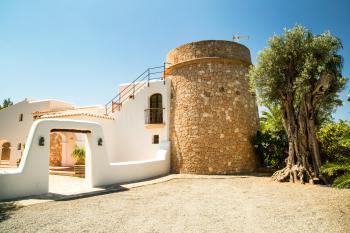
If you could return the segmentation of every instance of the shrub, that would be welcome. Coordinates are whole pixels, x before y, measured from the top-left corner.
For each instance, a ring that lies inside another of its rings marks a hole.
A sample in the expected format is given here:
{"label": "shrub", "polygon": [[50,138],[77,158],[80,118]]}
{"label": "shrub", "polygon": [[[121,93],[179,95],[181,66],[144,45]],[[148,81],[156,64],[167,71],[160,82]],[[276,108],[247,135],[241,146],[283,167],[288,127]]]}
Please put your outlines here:
{"label": "shrub", "polygon": [[322,173],[327,175],[331,178],[333,179],[333,187],[340,188],[350,188],[350,163],[326,163],[321,167],[321,171]]}
{"label": "shrub", "polygon": [[333,187],[342,188],[350,188],[350,123],[345,121],[340,121],[337,123],[331,123],[327,124],[320,129],[317,136],[320,142],[321,148],[321,153],[325,162],[326,162],[321,168],[321,172],[333,181]]}
{"label": "shrub", "polygon": [[350,162],[350,123],[345,121],[340,121],[337,123],[331,123],[327,124],[319,130],[318,135],[317,135],[320,142],[321,148],[321,152],[324,162],[340,163],[345,162]]}
{"label": "shrub", "polygon": [[288,155],[288,138],[283,126],[280,108],[276,105],[268,105],[266,110],[262,112],[262,116],[260,117],[260,121],[261,131],[258,131],[256,135],[252,140],[252,143],[255,145],[256,153],[259,156],[261,165],[265,167],[281,168],[285,166],[285,160]]}
{"label": "shrub", "polygon": [[256,135],[252,140],[254,146],[257,154],[259,156],[261,165],[265,167],[281,168],[285,166],[285,160],[288,155],[288,139],[285,131],[266,131],[262,132],[258,131]]}
{"label": "shrub", "polygon": [[85,149],[84,147],[80,147],[76,146],[72,153],[72,157],[76,160],[76,165],[84,165],[85,163]]}

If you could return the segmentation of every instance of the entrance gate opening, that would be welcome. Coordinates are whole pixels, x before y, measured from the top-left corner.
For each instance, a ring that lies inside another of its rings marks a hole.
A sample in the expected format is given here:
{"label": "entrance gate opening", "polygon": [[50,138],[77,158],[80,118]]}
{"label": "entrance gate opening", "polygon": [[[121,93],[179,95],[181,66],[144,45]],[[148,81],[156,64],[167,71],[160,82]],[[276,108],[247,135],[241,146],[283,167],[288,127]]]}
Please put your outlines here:
{"label": "entrance gate opening", "polygon": [[49,192],[63,194],[66,192],[70,193],[85,187],[85,166],[86,168],[85,159],[85,155],[87,146],[87,135],[92,132],[88,130],[64,129],[52,129],[50,132],[50,145],[49,168]]}

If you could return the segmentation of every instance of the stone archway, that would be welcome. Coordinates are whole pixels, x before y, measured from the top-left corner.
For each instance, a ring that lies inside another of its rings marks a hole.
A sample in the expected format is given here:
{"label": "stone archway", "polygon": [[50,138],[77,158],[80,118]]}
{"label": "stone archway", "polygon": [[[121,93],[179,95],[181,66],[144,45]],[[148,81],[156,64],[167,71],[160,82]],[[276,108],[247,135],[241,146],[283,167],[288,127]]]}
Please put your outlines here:
{"label": "stone archway", "polygon": [[10,142],[7,142],[3,143],[1,151],[1,160],[10,160],[11,148],[11,144]]}
{"label": "stone archway", "polygon": [[55,132],[51,132],[50,135],[50,153],[49,162],[49,166],[61,166],[62,164],[62,138],[61,134]]}

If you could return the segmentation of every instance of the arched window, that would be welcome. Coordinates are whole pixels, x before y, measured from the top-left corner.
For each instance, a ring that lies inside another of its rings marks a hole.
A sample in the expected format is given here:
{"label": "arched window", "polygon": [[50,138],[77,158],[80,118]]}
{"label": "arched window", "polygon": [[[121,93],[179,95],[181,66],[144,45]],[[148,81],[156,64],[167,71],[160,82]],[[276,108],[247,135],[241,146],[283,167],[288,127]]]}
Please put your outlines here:
{"label": "arched window", "polygon": [[1,160],[10,160],[11,149],[11,145],[10,142],[6,142],[2,145],[1,156]]}
{"label": "arched window", "polygon": [[163,112],[162,99],[162,95],[158,93],[150,96],[149,103],[149,110],[148,119],[146,120],[148,124],[156,124],[163,123]]}
{"label": "arched window", "polygon": [[162,95],[160,94],[153,94],[150,98],[150,103],[149,105],[151,109],[154,108],[162,108]]}

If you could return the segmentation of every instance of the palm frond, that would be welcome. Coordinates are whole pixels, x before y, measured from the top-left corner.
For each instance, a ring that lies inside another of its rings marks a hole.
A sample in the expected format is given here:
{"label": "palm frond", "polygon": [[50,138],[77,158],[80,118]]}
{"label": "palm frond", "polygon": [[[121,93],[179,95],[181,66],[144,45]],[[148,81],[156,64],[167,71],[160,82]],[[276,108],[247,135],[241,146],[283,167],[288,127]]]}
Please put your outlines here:
{"label": "palm frond", "polygon": [[340,176],[335,179],[333,183],[333,187],[340,188],[350,188],[350,173],[346,173],[346,174]]}
{"label": "palm frond", "polygon": [[342,171],[346,172],[350,172],[350,163],[341,163],[343,164],[337,163],[325,163],[321,168],[321,172],[325,174],[329,174],[327,175],[332,176],[337,172]]}

